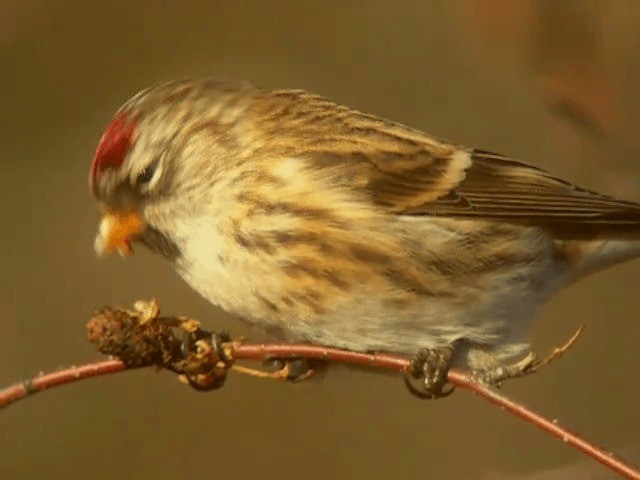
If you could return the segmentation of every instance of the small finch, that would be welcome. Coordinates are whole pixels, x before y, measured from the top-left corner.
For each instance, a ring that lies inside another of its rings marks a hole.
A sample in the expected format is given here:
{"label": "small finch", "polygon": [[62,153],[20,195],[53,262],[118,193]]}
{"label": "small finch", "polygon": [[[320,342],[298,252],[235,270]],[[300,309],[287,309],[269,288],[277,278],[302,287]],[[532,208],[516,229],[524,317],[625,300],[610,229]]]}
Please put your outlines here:
{"label": "small finch", "polygon": [[153,86],[125,102],[105,130],[91,166],[90,186],[104,213],[95,245],[99,253],[114,251],[129,255],[132,242],[139,242],[170,260],[187,283],[213,304],[292,341],[303,341],[355,350],[415,354],[422,363],[423,388],[429,396],[439,396],[450,364],[491,375],[506,370],[530,353],[529,328],[540,306],[565,286],[586,275],[640,255],[640,204],[619,200],[582,189],[532,166],[501,155],[440,141],[417,130],[345,107],[301,90],[265,90],[246,84],[203,79],[174,81]]}

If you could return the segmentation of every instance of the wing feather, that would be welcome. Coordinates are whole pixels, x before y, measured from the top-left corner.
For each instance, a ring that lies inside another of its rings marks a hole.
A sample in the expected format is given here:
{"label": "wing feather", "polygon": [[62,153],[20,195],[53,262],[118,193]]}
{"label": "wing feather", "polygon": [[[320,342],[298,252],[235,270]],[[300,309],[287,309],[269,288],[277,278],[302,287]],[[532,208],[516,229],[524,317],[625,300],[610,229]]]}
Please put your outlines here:
{"label": "wing feather", "polygon": [[[262,127],[264,134],[272,140],[276,136],[284,154],[306,158],[313,169],[342,173],[346,186],[363,191],[379,206],[399,215],[424,215],[475,218],[541,225],[569,235],[590,235],[608,230],[615,233],[640,232],[640,204],[619,200],[584,189],[549,174],[541,169],[501,155],[481,150],[472,150],[438,140],[417,130],[332,103],[323,98],[300,91],[276,91],[271,94],[276,105],[271,110],[273,115],[263,112],[261,118],[271,118]],[[287,133],[282,131],[282,111],[289,117]],[[264,142],[272,147],[273,142]]]}
{"label": "wing feather", "polygon": [[438,200],[405,210],[403,213],[493,218],[493,219],[516,220],[539,224],[560,223],[589,224],[640,225],[640,204],[619,200],[584,189],[550,175],[541,169],[498,155],[476,150],[470,153],[472,162],[466,173],[465,178],[450,192],[454,196],[464,201],[456,203]]}

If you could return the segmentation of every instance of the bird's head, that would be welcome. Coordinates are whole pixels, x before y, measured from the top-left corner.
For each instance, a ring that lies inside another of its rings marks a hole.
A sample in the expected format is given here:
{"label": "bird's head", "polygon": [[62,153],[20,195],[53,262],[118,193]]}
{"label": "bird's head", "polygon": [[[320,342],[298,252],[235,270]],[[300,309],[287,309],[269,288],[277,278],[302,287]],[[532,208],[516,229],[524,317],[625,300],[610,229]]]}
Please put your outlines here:
{"label": "bird's head", "polygon": [[170,189],[168,157],[169,133],[166,129],[150,129],[149,120],[142,109],[124,106],[113,118],[103,133],[94,157],[90,172],[90,189],[100,203],[103,212],[103,216],[95,243],[96,251],[100,254],[116,251],[123,255],[132,254],[132,241],[148,239],[153,227],[149,223],[145,215],[147,208],[158,201]]}
{"label": "bird's head", "polygon": [[100,203],[103,215],[95,243],[96,250],[100,255],[116,251],[123,255],[132,254],[132,242],[139,241],[166,256],[176,256],[179,252],[171,227],[173,216],[189,213],[199,206],[197,199],[206,197],[197,189],[206,189],[208,179],[212,180],[221,157],[228,156],[228,148],[221,148],[224,135],[235,122],[237,109],[216,107],[233,97],[242,97],[242,88],[213,81],[182,80],[158,85],[141,92],[125,103],[115,115],[104,131],[91,165],[89,182],[92,193]]}

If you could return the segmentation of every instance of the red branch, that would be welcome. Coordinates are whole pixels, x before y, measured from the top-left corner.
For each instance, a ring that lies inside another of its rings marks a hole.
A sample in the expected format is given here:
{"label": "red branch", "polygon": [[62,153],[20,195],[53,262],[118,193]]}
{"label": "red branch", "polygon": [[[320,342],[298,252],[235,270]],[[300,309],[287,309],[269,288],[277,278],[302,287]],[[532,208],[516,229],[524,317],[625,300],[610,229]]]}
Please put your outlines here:
{"label": "red branch", "polygon": [[[247,344],[232,341],[223,335],[216,336],[199,328],[197,322],[180,317],[160,317],[157,305],[152,303],[138,303],[134,311],[106,308],[96,312],[88,325],[89,338],[102,353],[115,354],[120,358],[71,367],[47,374],[41,374],[31,379],[14,384],[0,391],[0,408],[47,389],[81,380],[119,372],[129,369],[147,366],[162,367],[183,375],[197,389],[214,389],[222,386],[228,370],[251,371],[233,364],[239,360],[262,361],[275,358],[302,358],[351,364],[394,371],[408,375],[411,362],[409,358],[390,354],[369,354],[306,344]],[[627,478],[640,480],[640,471],[624,461],[525,407],[504,397],[460,371],[450,370],[447,379],[452,385],[468,390],[581,451],[613,471]],[[563,347],[557,350],[547,359],[552,359],[562,354],[579,335],[580,331]]]}
{"label": "red branch", "polygon": [[123,361],[116,359],[111,360],[99,361],[78,366],[74,366],[62,369],[49,373],[39,375],[30,379],[18,382],[0,391],[0,408],[6,407],[13,403],[25,398],[33,394],[38,393],[51,388],[68,384],[81,380],[112,374],[126,370],[127,368]]}
{"label": "red branch", "polygon": [[[640,480],[640,471],[631,465],[548,419],[476,382],[467,375],[458,371],[450,370],[448,376],[449,382],[456,386],[470,391],[490,402],[526,421],[535,425],[542,430],[583,452],[613,471],[630,479]],[[402,372],[406,372],[409,367],[409,358],[392,355],[374,355],[310,345],[274,344],[245,344],[237,347],[233,352],[236,360],[264,360],[268,358],[292,356],[363,365]],[[128,369],[122,360],[113,359],[72,367],[36,377],[30,380],[17,383],[0,391],[0,407],[4,407],[30,395],[54,387],[94,377],[120,372]]]}

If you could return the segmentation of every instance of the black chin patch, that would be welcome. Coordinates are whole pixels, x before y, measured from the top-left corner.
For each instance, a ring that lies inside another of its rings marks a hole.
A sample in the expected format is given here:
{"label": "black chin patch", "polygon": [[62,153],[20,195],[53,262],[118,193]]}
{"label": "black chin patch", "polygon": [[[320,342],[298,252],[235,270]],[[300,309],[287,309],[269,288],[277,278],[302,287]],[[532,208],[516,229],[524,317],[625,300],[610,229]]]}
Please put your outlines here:
{"label": "black chin patch", "polygon": [[180,256],[180,251],[177,245],[171,240],[159,231],[152,227],[148,226],[145,230],[143,234],[138,237],[138,240],[151,250],[161,255],[170,260],[174,260]]}

